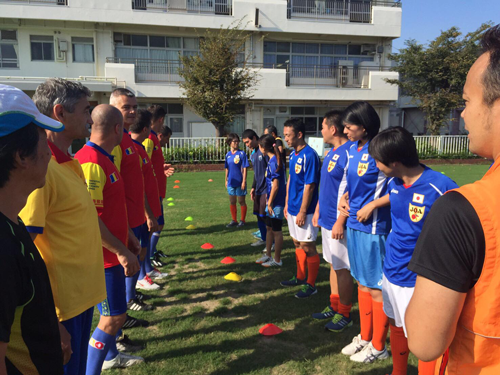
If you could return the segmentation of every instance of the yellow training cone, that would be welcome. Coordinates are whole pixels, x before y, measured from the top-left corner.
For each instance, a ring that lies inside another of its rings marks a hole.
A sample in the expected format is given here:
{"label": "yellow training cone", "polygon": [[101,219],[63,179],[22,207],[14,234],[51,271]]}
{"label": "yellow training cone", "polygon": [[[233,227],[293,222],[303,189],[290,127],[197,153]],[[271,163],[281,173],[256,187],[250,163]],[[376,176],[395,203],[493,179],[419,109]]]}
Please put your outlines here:
{"label": "yellow training cone", "polygon": [[242,277],[234,272],[232,272],[228,274],[224,277],[226,280],[237,281],[241,281]]}
{"label": "yellow training cone", "polygon": [[185,228],[188,230],[193,230],[197,228],[193,225],[189,225],[189,226]]}

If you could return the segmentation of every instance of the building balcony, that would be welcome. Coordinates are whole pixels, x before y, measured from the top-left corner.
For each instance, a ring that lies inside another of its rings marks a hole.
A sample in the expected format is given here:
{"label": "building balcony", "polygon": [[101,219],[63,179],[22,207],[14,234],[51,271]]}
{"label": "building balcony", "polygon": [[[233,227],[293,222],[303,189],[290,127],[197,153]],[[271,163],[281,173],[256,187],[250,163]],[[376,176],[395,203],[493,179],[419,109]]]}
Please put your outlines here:
{"label": "building balcony", "polygon": [[232,0],[132,0],[132,9],[136,10],[151,11],[174,12],[207,14],[226,15],[232,15]]}

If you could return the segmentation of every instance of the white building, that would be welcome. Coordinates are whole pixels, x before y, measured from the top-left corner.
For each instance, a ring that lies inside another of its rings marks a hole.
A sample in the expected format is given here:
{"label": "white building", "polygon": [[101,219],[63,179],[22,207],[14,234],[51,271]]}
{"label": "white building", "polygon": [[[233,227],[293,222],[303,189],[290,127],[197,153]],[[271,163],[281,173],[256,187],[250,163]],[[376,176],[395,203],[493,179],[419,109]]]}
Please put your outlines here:
{"label": "white building", "polygon": [[392,40],[400,36],[402,11],[400,2],[372,0],[0,0],[0,82],[18,87],[32,95],[36,87],[49,76],[80,80],[93,91],[92,104],[107,103],[110,92],[116,87],[127,87],[136,93],[141,107],[154,103],[163,105],[168,113],[168,123],[177,137],[205,136],[216,134],[214,129],[183,103],[177,71],[179,55],[197,53],[199,36],[206,30],[227,27],[245,17],[246,29],[250,35],[245,51],[252,55],[251,63],[259,70],[260,81],[251,101],[243,106],[231,129],[240,133],[245,128],[254,128],[259,134],[268,124],[275,124],[281,132],[284,121],[290,117],[302,117],[306,123],[308,135],[319,135],[323,114],[330,108],[342,108],[357,100],[368,100],[378,110],[384,128],[389,125],[389,105],[398,99],[398,88],[385,83],[385,78],[397,78],[397,73],[388,71],[388,55],[392,48]]}

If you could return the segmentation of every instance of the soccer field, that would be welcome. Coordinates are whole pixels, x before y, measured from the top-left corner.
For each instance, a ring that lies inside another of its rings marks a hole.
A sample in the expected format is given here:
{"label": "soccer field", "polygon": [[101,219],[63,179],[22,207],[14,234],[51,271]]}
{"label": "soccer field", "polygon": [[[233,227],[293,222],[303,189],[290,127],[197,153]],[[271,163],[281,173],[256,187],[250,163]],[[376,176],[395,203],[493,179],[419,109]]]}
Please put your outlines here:
{"label": "soccer field", "polygon": [[[360,332],[356,294],[353,306],[354,326],[339,334],[324,331],[325,321],[315,321],[309,315],[321,311],[329,302],[329,267],[323,260],[318,277],[318,293],[307,300],[294,299],[295,289],[286,289],[278,285],[280,281],[290,278],[295,272],[295,253],[286,226],[282,269],[266,269],[253,262],[261,256],[262,247],[255,248],[250,246],[253,241],[251,234],[257,227],[251,200],[247,197],[248,210],[247,225],[241,229],[224,227],[230,220],[228,198],[224,185],[224,172],[193,172],[177,174],[169,180],[167,197],[174,197],[175,207],[164,206],[166,223],[158,248],[170,255],[163,270],[170,273],[169,278],[159,283],[164,288],[156,292],[148,292],[153,297],[148,301],[157,307],[151,312],[133,312],[129,314],[150,321],[151,327],[125,330],[129,337],[147,348],[137,354],[145,358],[146,363],[122,371],[112,370],[108,374],[211,374],[224,375],[247,374],[388,374],[392,369],[391,359],[367,365],[354,363],[340,353],[341,348],[352,340],[353,336]],[[489,166],[455,165],[436,165],[434,169],[443,172],[461,185],[481,178]],[[268,323],[273,323],[283,329],[283,333],[272,338],[260,336],[258,329]],[[243,277],[241,282],[226,281],[223,276],[234,271]],[[236,263],[225,265],[219,261],[227,256],[235,257]],[[415,357],[410,357],[410,374],[417,374]],[[213,250],[203,250],[199,247],[207,241],[215,246]],[[180,180],[179,189],[172,189],[175,179]],[[194,224],[196,230],[185,230],[189,224]],[[193,222],[183,221],[188,216],[193,216]],[[249,182],[254,176],[249,172]]]}

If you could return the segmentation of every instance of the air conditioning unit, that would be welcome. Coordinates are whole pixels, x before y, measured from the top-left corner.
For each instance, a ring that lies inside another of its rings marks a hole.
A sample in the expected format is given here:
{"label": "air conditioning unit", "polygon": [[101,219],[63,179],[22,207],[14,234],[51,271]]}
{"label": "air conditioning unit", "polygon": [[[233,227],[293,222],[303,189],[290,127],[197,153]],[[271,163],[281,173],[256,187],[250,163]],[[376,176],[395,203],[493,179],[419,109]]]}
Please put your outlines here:
{"label": "air conditioning unit", "polygon": [[361,54],[364,55],[371,55],[376,53],[376,45],[372,44],[363,44],[361,48]]}

